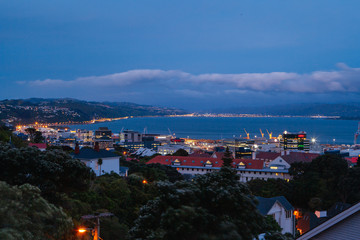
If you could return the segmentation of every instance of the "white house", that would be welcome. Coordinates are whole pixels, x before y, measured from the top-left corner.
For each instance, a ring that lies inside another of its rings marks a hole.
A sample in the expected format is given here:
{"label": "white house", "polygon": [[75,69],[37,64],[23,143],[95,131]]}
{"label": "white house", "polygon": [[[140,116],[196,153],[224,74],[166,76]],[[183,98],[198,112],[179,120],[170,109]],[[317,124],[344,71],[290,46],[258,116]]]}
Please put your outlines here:
{"label": "white house", "polygon": [[292,205],[288,202],[286,198],[282,196],[278,196],[278,197],[269,198],[257,197],[259,204],[257,207],[261,214],[265,215],[264,216],[268,215],[272,216],[282,229],[282,234],[288,233],[292,234],[294,237],[295,231],[295,217],[293,213],[294,209]]}
{"label": "white house", "polygon": [[[104,150],[105,149],[96,150],[88,148],[83,148],[79,150],[75,150],[75,152],[72,156],[77,159],[81,160],[84,163],[89,167],[92,168],[96,175],[97,176],[104,175],[102,174],[114,172],[115,173],[120,174],[120,167],[119,156],[114,153],[110,151]],[[101,160],[102,158],[102,162],[101,167],[98,163],[100,158]]]}

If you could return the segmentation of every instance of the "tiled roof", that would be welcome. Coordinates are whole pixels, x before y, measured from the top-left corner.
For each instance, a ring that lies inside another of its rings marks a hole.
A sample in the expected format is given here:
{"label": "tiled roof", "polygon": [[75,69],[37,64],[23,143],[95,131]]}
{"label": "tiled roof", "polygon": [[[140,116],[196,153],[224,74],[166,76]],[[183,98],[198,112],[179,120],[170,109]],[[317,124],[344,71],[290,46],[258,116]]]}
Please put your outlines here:
{"label": "tiled roof", "polygon": [[266,215],[270,210],[277,200],[287,211],[295,209],[293,207],[284,196],[276,196],[278,197],[268,198],[260,197],[256,197],[259,202],[258,206],[257,207],[261,214]]}
{"label": "tiled roof", "polygon": [[277,158],[277,157],[281,155],[280,153],[272,152],[257,152],[256,155],[256,159],[265,160],[273,160]]}
{"label": "tiled roof", "polygon": [[210,157],[211,155],[203,151],[196,151],[193,153],[188,155],[191,157]]}
{"label": "tiled roof", "polygon": [[102,149],[98,151],[93,150],[95,149],[85,148],[81,148],[79,154],[72,154],[73,157],[79,159],[95,159],[102,158],[118,157],[118,155],[113,152]]}
{"label": "tiled roof", "polygon": [[[185,156],[187,157],[179,156],[156,156],[156,157],[150,160],[147,164],[155,163],[159,163],[165,165],[171,165],[175,160],[179,161],[181,167],[182,166],[186,166],[203,167],[208,160],[212,163],[211,167],[222,167],[223,161],[220,159],[213,158],[209,157],[206,158],[202,157],[197,157]],[[261,160],[243,159],[234,159],[233,162],[233,167],[235,167],[241,162],[245,165],[247,169],[263,169],[264,163],[265,162]]]}
{"label": "tiled roof", "polygon": [[281,156],[287,163],[291,164],[295,162],[311,162],[311,161],[321,155],[319,154],[312,153],[296,152],[290,152],[290,154],[288,155],[284,154],[286,155]]}
{"label": "tiled roof", "polygon": [[347,157],[345,158],[348,162],[349,160],[352,164],[356,164],[358,159],[358,157]]}

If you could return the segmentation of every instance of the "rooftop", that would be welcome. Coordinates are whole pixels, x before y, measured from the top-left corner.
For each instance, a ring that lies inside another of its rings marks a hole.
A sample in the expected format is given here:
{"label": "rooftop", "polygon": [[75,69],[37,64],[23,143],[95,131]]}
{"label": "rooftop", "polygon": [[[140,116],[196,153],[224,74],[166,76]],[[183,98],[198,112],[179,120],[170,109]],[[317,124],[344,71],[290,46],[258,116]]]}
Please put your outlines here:
{"label": "rooftop", "polygon": [[81,148],[79,154],[73,154],[75,153],[70,154],[75,158],[80,159],[96,159],[100,158],[104,159],[105,158],[109,158],[118,157],[118,155],[111,151],[109,151],[102,149],[98,151],[93,150],[95,149],[85,148]]}
{"label": "rooftop", "polygon": [[279,202],[287,211],[295,209],[293,207],[284,196],[278,196],[276,197],[268,198],[260,197],[256,197],[259,202],[258,206],[257,207],[261,214],[266,215],[268,215],[267,214],[276,202]]}

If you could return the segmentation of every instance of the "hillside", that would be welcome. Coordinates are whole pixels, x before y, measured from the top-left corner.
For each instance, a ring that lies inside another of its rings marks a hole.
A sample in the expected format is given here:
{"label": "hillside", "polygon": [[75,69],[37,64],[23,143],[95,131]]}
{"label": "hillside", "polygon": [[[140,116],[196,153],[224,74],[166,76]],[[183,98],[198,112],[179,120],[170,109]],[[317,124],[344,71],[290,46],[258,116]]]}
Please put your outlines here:
{"label": "hillside", "polygon": [[41,122],[45,123],[66,122],[72,121],[77,122],[87,121],[100,118],[115,118],[129,116],[158,116],[179,114],[183,114],[187,113],[183,110],[169,108],[157,107],[146,105],[140,105],[132,103],[122,102],[91,102],[73,99],[45,99],[33,98],[31,99],[26,99],[6,100],[0,101],[0,121],[8,120],[15,123],[26,123]]}

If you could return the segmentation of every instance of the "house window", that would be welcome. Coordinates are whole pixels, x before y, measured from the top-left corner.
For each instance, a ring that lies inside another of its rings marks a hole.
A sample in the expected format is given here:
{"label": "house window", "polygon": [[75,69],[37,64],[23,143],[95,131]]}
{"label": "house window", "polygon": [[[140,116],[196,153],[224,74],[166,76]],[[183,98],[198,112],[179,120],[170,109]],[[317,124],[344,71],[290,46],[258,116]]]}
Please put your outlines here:
{"label": "house window", "polygon": [[291,211],[286,210],[286,218],[290,218],[291,216]]}

